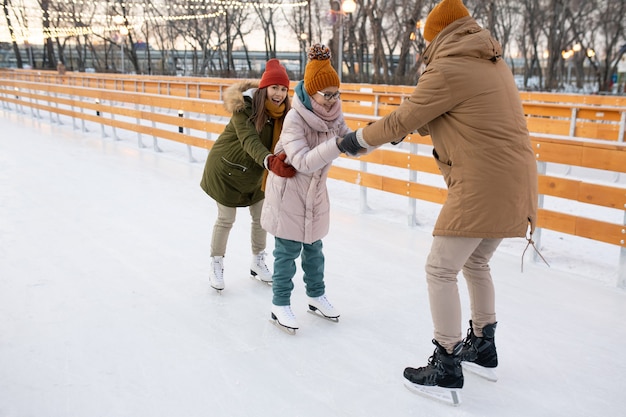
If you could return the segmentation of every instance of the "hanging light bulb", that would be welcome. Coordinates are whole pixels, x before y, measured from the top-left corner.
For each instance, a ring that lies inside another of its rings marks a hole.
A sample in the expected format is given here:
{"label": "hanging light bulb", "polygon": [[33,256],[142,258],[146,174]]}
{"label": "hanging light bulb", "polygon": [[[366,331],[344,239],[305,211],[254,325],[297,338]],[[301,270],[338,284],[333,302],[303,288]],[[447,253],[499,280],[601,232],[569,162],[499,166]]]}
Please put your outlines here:
{"label": "hanging light bulb", "polygon": [[341,8],[344,13],[349,14],[353,13],[356,9],[356,4],[354,0],[346,0],[342,2]]}

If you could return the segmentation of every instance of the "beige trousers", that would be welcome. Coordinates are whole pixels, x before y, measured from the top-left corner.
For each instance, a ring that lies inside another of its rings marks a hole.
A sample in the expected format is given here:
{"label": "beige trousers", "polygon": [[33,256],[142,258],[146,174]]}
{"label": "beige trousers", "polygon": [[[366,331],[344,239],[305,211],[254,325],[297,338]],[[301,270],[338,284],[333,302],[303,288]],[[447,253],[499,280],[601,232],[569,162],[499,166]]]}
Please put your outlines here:
{"label": "beige trousers", "polygon": [[[218,211],[218,216],[214,225],[211,246],[211,256],[224,256],[226,252],[227,243],[230,231],[235,221],[237,212],[237,207],[229,207],[217,203]],[[266,240],[267,232],[261,226],[260,221],[263,203],[262,200],[248,207],[249,209],[252,221],[251,226],[251,245],[252,253],[256,255],[266,249]]]}
{"label": "beige trousers", "polygon": [[482,326],[496,322],[495,305],[495,290],[490,272],[489,261],[503,239],[492,239],[440,236],[435,236],[432,245],[427,261],[426,269],[430,305],[434,329],[434,337],[449,353],[462,338],[461,322],[462,318],[460,298],[457,283],[457,274],[462,270],[467,284],[470,301],[471,317],[476,335],[482,337]]}

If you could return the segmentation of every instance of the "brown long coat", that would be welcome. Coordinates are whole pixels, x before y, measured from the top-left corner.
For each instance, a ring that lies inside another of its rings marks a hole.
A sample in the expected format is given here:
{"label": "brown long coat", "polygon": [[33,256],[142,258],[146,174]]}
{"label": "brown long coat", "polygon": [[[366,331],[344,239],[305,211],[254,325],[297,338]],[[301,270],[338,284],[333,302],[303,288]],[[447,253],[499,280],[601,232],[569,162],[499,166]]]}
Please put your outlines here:
{"label": "brown long coat", "polygon": [[502,52],[499,44],[470,17],[464,17],[447,26],[426,49],[424,58],[427,66],[411,96],[401,104],[397,110],[363,130],[363,138],[371,145],[379,145],[400,138],[415,130],[423,135],[430,134],[434,147],[433,153],[448,187],[448,195],[434,228],[433,235],[489,238],[526,237],[529,225],[534,232],[537,207],[537,173],[536,162],[530,142],[519,94],[510,70],[501,57]]}

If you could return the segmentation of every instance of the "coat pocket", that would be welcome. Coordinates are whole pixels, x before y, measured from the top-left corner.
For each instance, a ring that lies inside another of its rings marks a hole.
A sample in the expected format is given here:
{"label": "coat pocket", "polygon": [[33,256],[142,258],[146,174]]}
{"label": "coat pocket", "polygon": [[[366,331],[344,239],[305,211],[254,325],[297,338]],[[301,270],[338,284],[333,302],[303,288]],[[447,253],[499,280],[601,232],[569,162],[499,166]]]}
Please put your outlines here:
{"label": "coat pocket", "polygon": [[437,164],[448,187],[449,189],[452,184],[451,178],[452,164],[451,162],[443,162],[443,161],[439,159],[439,156],[435,149],[433,149],[433,156],[435,159]]}
{"label": "coat pocket", "polygon": [[231,169],[243,172],[245,173],[249,168],[244,165],[237,163],[229,161],[229,160],[222,156],[221,159],[225,166]]}

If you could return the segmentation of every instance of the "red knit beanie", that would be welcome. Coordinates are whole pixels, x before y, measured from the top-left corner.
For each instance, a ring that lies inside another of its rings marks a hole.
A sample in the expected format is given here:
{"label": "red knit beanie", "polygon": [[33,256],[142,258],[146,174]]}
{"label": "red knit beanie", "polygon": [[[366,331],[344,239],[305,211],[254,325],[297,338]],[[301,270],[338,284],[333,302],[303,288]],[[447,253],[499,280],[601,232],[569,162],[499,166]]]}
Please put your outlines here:
{"label": "red knit beanie", "polygon": [[278,59],[273,58],[267,61],[266,66],[259,85],[259,88],[264,88],[273,85],[280,85],[289,88],[290,84],[290,81],[286,71],[285,67],[281,65]]}

